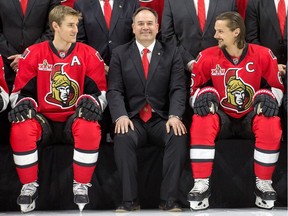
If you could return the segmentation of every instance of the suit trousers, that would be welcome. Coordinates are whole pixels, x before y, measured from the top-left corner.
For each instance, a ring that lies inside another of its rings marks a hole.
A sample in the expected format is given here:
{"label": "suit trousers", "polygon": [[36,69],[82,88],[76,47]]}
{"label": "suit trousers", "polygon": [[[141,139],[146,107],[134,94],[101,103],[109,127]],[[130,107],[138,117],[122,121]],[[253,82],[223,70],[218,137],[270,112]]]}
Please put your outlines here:
{"label": "suit trousers", "polygon": [[138,117],[136,117],[131,119],[134,125],[134,132],[130,128],[127,134],[115,134],[114,141],[114,145],[115,159],[122,185],[123,201],[131,201],[138,198],[138,191],[137,174],[138,170],[137,161],[137,156],[136,152],[137,148],[147,145],[156,145],[164,149],[161,187],[160,192],[160,200],[178,200],[179,189],[179,179],[185,163],[188,140],[188,135],[176,136],[172,129],[169,134],[166,131],[166,120],[154,113],[151,119],[145,123]]}

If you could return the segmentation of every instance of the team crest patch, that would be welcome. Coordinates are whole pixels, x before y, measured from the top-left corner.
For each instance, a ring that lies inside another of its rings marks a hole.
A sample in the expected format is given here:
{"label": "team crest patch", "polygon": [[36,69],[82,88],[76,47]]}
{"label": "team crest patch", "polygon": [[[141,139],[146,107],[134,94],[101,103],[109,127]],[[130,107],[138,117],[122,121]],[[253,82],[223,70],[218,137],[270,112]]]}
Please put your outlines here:
{"label": "team crest patch", "polygon": [[48,64],[47,60],[45,59],[44,59],[42,64],[38,64],[38,70],[41,71],[51,71],[53,67],[53,65],[52,64]]}
{"label": "team crest patch", "polygon": [[280,72],[278,72],[277,77],[278,75],[278,80],[280,84],[284,84],[283,83],[282,77]]}
{"label": "team crest patch", "polygon": [[196,58],[195,61],[196,63],[201,59],[202,55],[201,51]]}
{"label": "team crest patch", "polygon": [[22,53],[21,57],[24,59],[29,55],[30,51],[27,47],[23,53]]}
{"label": "team crest patch", "polygon": [[277,58],[271,50],[269,50],[269,52],[273,60],[277,59]]}
{"label": "team crest patch", "polygon": [[104,61],[103,60],[100,54],[98,53],[100,52],[96,52],[96,55],[100,61]]}
{"label": "team crest patch", "polygon": [[211,69],[211,75],[214,76],[221,76],[225,75],[225,69],[222,69],[219,64],[217,64],[215,69]]}
{"label": "team crest patch", "polygon": [[50,104],[58,106],[62,108],[69,108],[73,106],[76,102],[79,96],[79,86],[77,82],[69,77],[69,75],[64,70],[64,66],[67,64],[59,63],[54,65],[51,71],[51,89],[49,93],[45,96],[45,101]]}
{"label": "team crest patch", "polygon": [[225,75],[225,86],[226,96],[220,101],[221,105],[227,109],[232,110],[238,113],[244,112],[249,109],[252,105],[252,102],[253,96],[255,92],[252,86],[247,83],[246,83],[238,76],[239,68],[231,68],[229,69],[228,69]]}

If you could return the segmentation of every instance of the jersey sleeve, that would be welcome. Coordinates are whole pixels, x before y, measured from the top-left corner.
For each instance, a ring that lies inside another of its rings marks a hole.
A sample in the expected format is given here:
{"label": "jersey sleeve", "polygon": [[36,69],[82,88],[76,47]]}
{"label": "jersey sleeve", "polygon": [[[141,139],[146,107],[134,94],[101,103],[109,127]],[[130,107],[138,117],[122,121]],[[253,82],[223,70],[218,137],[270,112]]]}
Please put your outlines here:
{"label": "jersey sleeve", "polygon": [[[276,56],[273,53],[270,49],[265,49],[263,53],[264,55],[261,56],[261,63],[263,66],[262,76],[263,78],[267,83],[271,91],[277,100],[280,107],[283,96],[284,91],[284,87],[281,75],[279,71],[278,70],[278,65]],[[260,87],[263,88],[263,86]]]}
{"label": "jersey sleeve", "polygon": [[195,63],[194,63],[191,75],[190,94],[190,105],[193,107],[194,102],[201,88],[201,86],[208,82],[210,79],[211,81],[211,56],[207,56],[206,53],[208,52],[200,52],[197,57]]}
{"label": "jersey sleeve", "polygon": [[27,48],[22,55],[19,61],[18,66],[18,71],[15,79],[14,86],[14,87],[10,96],[11,107],[13,108],[16,106],[17,102],[25,98],[35,101],[37,100],[37,91],[36,82],[37,68],[35,68],[35,64],[37,67],[37,63],[35,63],[35,59],[37,59],[37,50],[33,49]]}
{"label": "jersey sleeve", "polygon": [[89,55],[87,59],[87,69],[85,77],[84,90],[84,94],[89,94],[93,96],[98,98],[101,104],[102,110],[106,109],[107,103],[106,95],[107,89],[107,83],[105,75],[104,62],[97,50],[91,49],[89,51]]}

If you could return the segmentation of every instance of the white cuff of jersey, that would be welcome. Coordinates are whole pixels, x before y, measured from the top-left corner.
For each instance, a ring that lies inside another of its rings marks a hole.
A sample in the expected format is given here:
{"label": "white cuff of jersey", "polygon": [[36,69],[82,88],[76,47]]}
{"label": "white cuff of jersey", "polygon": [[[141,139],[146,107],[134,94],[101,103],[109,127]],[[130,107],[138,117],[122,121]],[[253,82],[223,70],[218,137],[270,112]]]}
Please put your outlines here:
{"label": "white cuff of jersey", "polygon": [[103,112],[107,106],[108,102],[106,98],[106,91],[101,91],[101,95],[99,96],[98,97],[99,100],[101,104],[102,110]]}
{"label": "white cuff of jersey", "polygon": [[272,87],[271,90],[271,91],[267,89],[261,89],[257,91],[256,92],[253,96],[253,102],[255,98],[256,97],[261,94],[266,94],[270,96],[276,100],[278,104],[279,108],[280,107],[282,102],[283,94],[282,90],[281,90],[277,88]]}
{"label": "white cuff of jersey", "polygon": [[195,91],[194,95],[190,96],[189,103],[192,108],[194,108],[195,101],[198,94],[200,90],[200,88],[199,88]]}
{"label": "white cuff of jersey", "polygon": [[82,98],[90,98],[99,108],[100,106],[100,108],[102,111],[103,113],[104,109],[102,107],[103,107],[100,99],[99,98],[98,96],[98,100],[100,101],[100,105],[99,103],[94,97],[88,94],[84,94],[82,95],[78,98],[76,104],[76,108],[78,106],[79,102]]}
{"label": "white cuff of jersey", "polygon": [[25,100],[27,100],[31,101],[34,107],[35,110],[38,106],[37,102],[32,98],[30,97],[26,97],[24,98],[23,98],[16,103],[15,106],[16,106],[20,103]]}
{"label": "white cuff of jersey", "polygon": [[0,109],[0,112],[4,111],[7,107],[9,102],[9,94],[1,87],[0,86],[1,91],[0,95],[2,96],[3,102],[3,107],[1,111]]}
{"label": "white cuff of jersey", "polygon": [[188,71],[191,71],[191,67],[196,61],[195,60],[191,60],[191,61],[187,63],[186,68]]}

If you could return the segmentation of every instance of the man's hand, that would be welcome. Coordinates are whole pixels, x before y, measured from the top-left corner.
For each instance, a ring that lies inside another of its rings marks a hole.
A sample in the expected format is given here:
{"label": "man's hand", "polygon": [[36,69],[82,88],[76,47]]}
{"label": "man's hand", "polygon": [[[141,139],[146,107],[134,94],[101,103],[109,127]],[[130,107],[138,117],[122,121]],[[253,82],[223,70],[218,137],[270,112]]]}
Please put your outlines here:
{"label": "man's hand", "polygon": [[280,73],[281,77],[284,77],[286,73],[286,65],[282,64],[278,64],[278,70]]}
{"label": "man's hand", "polygon": [[169,133],[170,133],[170,128],[172,128],[174,132],[175,135],[179,135],[179,136],[183,135],[187,133],[186,127],[185,126],[179,118],[175,117],[170,117],[172,118],[169,118],[166,124],[166,132]]}
{"label": "man's hand", "polygon": [[11,64],[10,65],[11,69],[12,68],[16,73],[18,69],[19,58],[20,60],[21,54],[16,54],[8,57],[9,60],[13,60]]}
{"label": "man's hand", "polygon": [[128,116],[123,116],[118,119],[117,120],[115,126],[115,131],[113,131],[117,134],[121,134],[121,133],[123,134],[128,133],[129,126],[134,132],[134,127],[133,123],[129,118]]}
{"label": "man's hand", "polygon": [[109,66],[105,64],[104,67],[106,77],[107,75],[108,77],[109,70]]}

